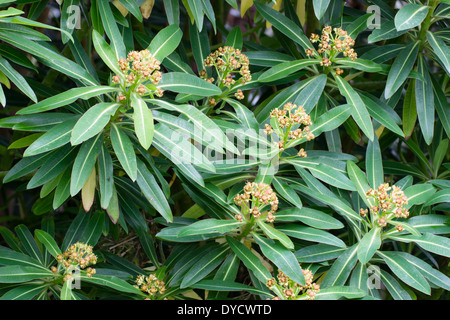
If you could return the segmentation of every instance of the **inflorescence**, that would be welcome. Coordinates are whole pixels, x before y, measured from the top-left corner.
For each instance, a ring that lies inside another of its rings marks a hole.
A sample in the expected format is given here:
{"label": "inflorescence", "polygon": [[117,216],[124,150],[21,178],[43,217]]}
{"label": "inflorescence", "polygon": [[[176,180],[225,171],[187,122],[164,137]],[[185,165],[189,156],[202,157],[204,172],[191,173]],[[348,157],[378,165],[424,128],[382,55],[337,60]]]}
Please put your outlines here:
{"label": "inflorescence", "polygon": [[[268,135],[276,134],[279,138],[278,147],[280,151],[284,151],[286,146],[292,141],[305,138],[309,141],[314,139],[314,134],[310,130],[309,126],[312,125],[311,119],[302,106],[298,106],[291,103],[286,103],[281,111],[277,108],[272,110],[270,115],[271,121],[271,125],[267,124],[265,126],[264,132]],[[298,152],[298,156],[305,157],[308,156],[303,148]],[[299,127],[303,125],[303,129]]]}
{"label": "inflorescence", "polygon": [[157,295],[162,295],[166,292],[165,284],[163,281],[159,280],[155,274],[150,274],[149,276],[139,275],[136,279],[136,283],[135,287],[142,291],[143,292],[149,294],[150,298],[156,298]]}
{"label": "inflorescence", "polygon": [[95,269],[88,266],[97,264],[97,256],[93,252],[93,247],[89,245],[79,242],[77,242],[71,246],[63,254],[57,255],[58,268],[54,266],[50,269],[56,274],[61,267],[64,271],[64,281],[73,281],[72,272],[76,270],[83,270],[85,269],[87,277],[92,277],[96,273]]}
{"label": "inflorescence", "polygon": [[[379,186],[377,190],[369,189],[366,194],[366,198],[370,198],[374,199],[375,203],[370,209],[370,213],[372,216],[372,220],[376,222],[379,227],[385,227],[390,220],[396,218],[407,218],[409,215],[409,211],[404,206],[408,205],[408,200],[403,191],[395,185],[391,187],[387,182]],[[360,212],[361,216],[366,217],[369,210],[365,209],[361,209]],[[396,230],[403,231],[402,225],[398,225]]]}
{"label": "inflorescence", "polygon": [[112,76],[112,83],[120,85],[124,91],[117,96],[117,101],[123,101],[127,99],[127,89],[134,91],[143,96],[146,95],[152,95],[154,94],[159,97],[162,97],[163,93],[162,89],[156,87],[160,82],[162,75],[160,71],[160,61],[153,57],[149,50],[146,49],[141,51],[130,51],[128,54],[126,59],[124,58],[119,59],[118,64],[121,74]]}
{"label": "inflorescence", "polygon": [[[321,59],[320,66],[329,67],[337,56],[342,53],[344,57],[348,57],[354,62],[357,58],[357,54],[353,48],[355,41],[348,35],[346,31],[340,28],[333,28],[328,26],[323,28],[321,37],[317,34],[312,33],[309,40],[313,43],[319,43],[317,51],[314,50],[314,48],[306,49],[306,55],[309,57],[316,57],[317,59]],[[342,74],[343,70],[336,68],[336,74],[338,75]]]}
{"label": "inflorescence", "polygon": [[[204,60],[204,67],[214,67],[216,71],[218,79],[217,78],[218,83],[217,84],[220,88],[227,87],[231,89],[235,84],[245,84],[252,79],[251,73],[249,69],[249,58],[239,50],[229,46],[224,46],[213,52]],[[211,83],[212,83],[216,80],[212,77],[208,78],[208,74],[206,70],[202,70],[200,73],[200,77]],[[243,92],[239,88],[234,95],[237,99],[242,100],[244,96]],[[209,104],[215,105],[215,100],[210,98]],[[240,75],[240,79],[237,79],[236,74]]]}
{"label": "inflorescence", "polygon": [[[234,199],[236,205],[240,206],[242,214],[238,214],[234,217],[240,221],[249,220],[251,217],[264,219],[268,222],[272,222],[276,219],[274,215],[278,208],[279,201],[277,196],[272,189],[270,185],[264,183],[248,182],[244,187],[244,193],[236,195]],[[265,210],[268,205],[271,209]]]}
{"label": "inflorescence", "polygon": [[305,278],[305,285],[303,286],[297,283],[292,280],[281,271],[280,270],[277,276],[277,280],[274,278],[269,279],[266,284],[267,287],[276,293],[277,293],[277,297],[273,298],[273,300],[296,300],[305,295],[307,300],[314,300],[316,295],[320,290],[320,286],[313,282],[313,275],[311,271],[306,269],[302,269],[303,274]]}

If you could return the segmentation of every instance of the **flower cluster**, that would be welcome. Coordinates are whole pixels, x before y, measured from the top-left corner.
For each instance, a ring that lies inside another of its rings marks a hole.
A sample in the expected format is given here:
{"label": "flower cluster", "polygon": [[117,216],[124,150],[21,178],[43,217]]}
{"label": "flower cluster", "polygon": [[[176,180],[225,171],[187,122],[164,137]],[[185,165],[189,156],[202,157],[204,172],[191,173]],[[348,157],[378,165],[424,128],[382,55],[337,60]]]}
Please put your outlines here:
{"label": "flower cluster", "polygon": [[[69,249],[62,254],[57,255],[57,261],[59,265],[63,267],[65,271],[64,281],[72,281],[72,271],[82,269],[86,269],[86,273],[88,277],[92,277],[96,272],[96,270],[88,266],[97,264],[97,256],[93,252],[92,246],[79,242],[78,242],[69,247]],[[58,273],[58,268],[53,266],[51,269],[54,273]]]}
{"label": "flower cluster", "polygon": [[156,297],[156,295],[160,294],[164,294],[166,290],[164,281],[159,280],[155,274],[150,274],[149,276],[139,275],[136,279],[136,283],[135,287],[144,292],[150,295],[150,297]]}
{"label": "flower cluster", "polygon": [[320,290],[320,286],[313,282],[313,275],[311,271],[306,269],[302,269],[302,272],[305,278],[305,285],[303,286],[297,283],[292,280],[281,271],[280,270],[277,276],[277,280],[274,278],[269,279],[266,284],[268,288],[277,293],[277,297],[273,298],[275,300],[296,300],[302,296],[306,295],[307,300],[314,300],[316,295]]}
{"label": "flower cluster", "polygon": [[[265,218],[267,222],[272,222],[276,219],[274,215],[278,208],[279,201],[277,196],[272,189],[270,185],[264,183],[248,182],[244,187],[244,193],[236,195],[234,199],[236,205],[240,206],[243,214],[238,214],[235,218],[240,221],[248,219],[252,216],[256,218]],[[263,211],[267,206],[271,206],[269,210]]]}
{"label": "flower cluster", "polygon": [[[302,106],[298,106],[291,103],[286,103],[281,111],[277,108],[272,110],[270,116],[272,125],[266,124],[264,130],[265,134],[270,135],[274,132],[280,137],[282,137],[278,143],[279,151],[284,151],[286,145],[289,141],[305,138],[309,141],[314,139],[314,135],[310,130],[309,126],[312,124],[310,116],[305,111]],[[306,158],[306,153],[302,148],[297,155]],[[304,125],[303,129],[299,126]]]}
{"label": "flower cluster", "polygon": [[[366,198],[374,198],[375,204],[370,208],[370,212],[380,227],[385,227],[388,221],[394,218],[407,218],[409,215],[409,211],[404,206],[408,204],[408,200],[403,191],[398,186],[390,186],[386,183],[379,186],[376,190],[372,189],[369,189],[366,194]],[[368,210],[361,209],[360,213],[364,218],[367,214]],[[403,229],[400,225],[397,226],[397,230],[402,231]]]}
{"label": "flower cluster", "polygon": [[[309,58],[315,56],[316,58],[321,59],[320,65],[326,67],[331,66],[333,60],[338,54],[342,53],[344,57],[348,57],[353,61],[357,59],[357,54],[352,47],[354,46],[355,42],[347,33],[346,31],[340,28],[333,28],[329,26],[323,28],[321,37],[317,34],[312,33],[309,40],[313,43],[318,43],[317,54],[313,48],[306,49],[306,54]],[[343,73],[341,69],[335,71],[338,75]]]}
{"label": "flower cluster", "polygon": [[[242,54],[240,50],[229,46],[224,46],[213,52],[204,60],[204,67],[215,67],[218,77],[219,82],[221,82],[221,86],[231,87],[239,81],[244,84],[252,80],[249,68],[249,60],[246,55]],[[200,77],[211,83],[216,79],[213,78],[208,78],[206,70],[202,70],[200,73]],[[235,95],[237,99],[243,99],[242,91],[239,90]],[[240,73],[240,79],[235,80],[235,74]]]}
{"label": "flower cluster", "polygon": [[[149,50],[145,49],[140,51],[130,51],[128,54],[126,59],[124,58],[119,59],[118,64],[121,74],[112,76],[112,80],[113,84],[120,84],[125,92],[127,87],[131,87],[135,88],[137,93],[143,95],[154,92],[160,98],[163,94],[163,89],[155,88],[154,86],[158,85],[161,79],[162,75],[160,71],[160,61],[153,57]],[[125,94],[121,93],[117,96],[119,101],[123,101],[126,100]]]}

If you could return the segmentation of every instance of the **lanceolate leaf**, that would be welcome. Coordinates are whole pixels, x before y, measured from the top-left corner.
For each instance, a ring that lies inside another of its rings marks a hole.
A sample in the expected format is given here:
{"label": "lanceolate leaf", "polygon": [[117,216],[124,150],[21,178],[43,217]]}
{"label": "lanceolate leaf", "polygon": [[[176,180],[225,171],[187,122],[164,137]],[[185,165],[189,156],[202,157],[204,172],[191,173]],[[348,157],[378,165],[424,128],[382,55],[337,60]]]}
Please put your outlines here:
{"label": "lanceolate leaf", "polygon": [[134,149],[130,140],[126,134],[113,123],[111,126],[111,142],[116,155],[121,165],[132,181],[135,181],[137,176],[137,168],[136,157]]}
{"label": "lanceolate leaf", "polygon": [[367,148],[366,155],[366,172],[370,186],[374,189],[378,188],[384,181],[384,175],[383,170],[381,153],[379,144],[378,140],[375,136],[373,141],[369,141]]}
{"label": "lanceolate leaf", "polygon": [[99,134],[83,144],[80,149],[76,158],[72,169],[70,189],[70,194],[73,196],[77,194],[82,188],[89,176],[95,164],[97,157],[101,150],[103,142],[103,134]]}
{"label": "lanceolate leaf", "polygon": [[435,113],[434,102],[434,97],[432,84],[428,69],[421,54],[418,60],[418,72],[424,77],[425,81],[417,79],[415,81],[415,93],[417,112],[418,117],[421,130],[425,140],[428,145],[431,144],[433,136],[434,130],[434,117]]}
{"label": "lanceolate leaf", "polygon": [[119,103],[111,103],[106,102],[102,103],[99,103],[91,107],[78,121],[73,128],[71,134],[70,140],[72,145],[76,145],[81,143],[89,139],[99,133],[109,122],[111,116],[116,112],[120,105]]}
{"label": "lanceolate leaf", "polygon": [[114,185],[113,168],[113,164],[111,156],[105,146],[103,146],[98,157],[98,168],[100,196],[101,202],[101,206],[104,210],[107,208],[112,196],[113,192]]}
{"label": "lanceolate leaf", "polygon": [[374,135],[373,128],[371,120],[370,115],[364,103],[361,98],[356,91],[354,91],[350,84],[341,77],[336,74],[335,78],[339,88],[340,93],[346,98],[348,104],[352,105],[352,116],[355,121],[359,127],[369,139],[369,140],[373,140]]}
{"label": "lanceolate leaf", "polygon": [[265,283],[272,277],[270,273],[267,269],[257,257],[253,254],[249,248],[248,248],[242,243],[238,241],[231,237],[226,237],[228,243],[233,251],[239,258],[244,264],[247,268],[251,270],[258,279],[263,283]]}
{"label": "lanceolate leaf", "polygon": [[24,155],[26,157],[35,155],[50,151],[57,148],[69,143],[72,130],[75,124],[78,120],[78,118],[74,118],[57,125],[49,130],[43,135],[36,140],[25,150]]}
{"label": "lanceolate leaf", "polygon": [[357,251],[357,255],[359,260],[362,264],[365,264],[370,261],[370,260],[378,249],[379,249],[381,245],[380,228],[374,228],[364,235],[364,236],[359,243]]}
{"label": "lanceolate leaf", "polygon": [[161,62],[177,48],[182,38],[183,34],[181,30],[177,25],[173,24],[163,29],[154,37],[149,46],[148,49],[155,58]]}
{"label": "lanceolate leaf", "polygon": [[173,219],[171,210],[163,192],[157,183],[155,178],[149,171],[145,165],[142,161],[138,160],[137,165],[137,182],[145,196],[152,206],[170,223]]}
{"label": "lanceolate leaf", "polygon": [[425,278],[421,274],[418,270],[405,259],[395,254],[395,252],[383,252],[377,251],[377,255],[383,258],[383,259],[395,275],[401,280],[407,284],[424,293],[429,295],[431,290],[429,285]]}
{"label": "lanceolate leaf", "polygon": [[264,82],[271,82],[280,79],[300,70],[304,69],[306,67],[319,63],[319,60],[306,59],[301,60],[291,61],[284,62],[273,67],[261,74],[257,81]]}
{"label": "lanceolate leaf", "polygon": [[322,282],[322,287],[327,287],[343,285],[345,284],[349,276],[351,271],[357,263],[357,252],[358,244],[356,244],[346,250],[333,264],[331,268],[327,273]]}
{"label": "lanceolate leaf", "polygon": [[34,92],[27,82],[26,81],[24,77],[12,67],[8,61],[2,57],[0,57],[0,71],[4,73],[21,91],[29,97],[32,101],[37,102],[37,98]]}
{"label": "lanceolate leaf", "polygon": [[395,60],[389,72],[386,84],[384,95],[387,100],[394,95],[394,94],[400,87],[408,77],[413,67],[416,60],[419,49],[419,43],[415,42],[404,48],[399,54]]}
{"label": "lanceolate leaf", "polygon": [[106,86],[93,86],[91,87],[86,87],[74,88],[62,93],[53,96],[42,101],[25,108],[18,111],[17,114],[31,114],[43,112],[55,109],[64,106],[68,105],[72,103],[78,99],[82,99],[86,100],[99,95],[119,90],[120,89]]}
{"label": "lanceolate leaf", "polygon": [[193,94],[201,96],[211,96],[218,95],[222,92],[217,86],[195,76],[190,74],[178,72],[174,72],[170,73],[164,73],[158,87],[162,89],[182,93]]}
{"label": "lanceolate leaf", "polygon": [[134,111],[133,113],[134,125],[135,131],[139,141],[143,148],[147,150],[150,146],[152,142],[154,133],[154,125],[152,113],[145,102],[139,97],[135,94],[132,94],[131,99],[131,105]]}
{"label": "lanceolate leaf", "polygon": [[396,29],[400,31],[412,28],[418,26],[426,17],[430,7],[426,6],[417,4],[408,4],[400,9],[396,15],[394,20]]}
{"label": "lanceolate leaf", "polygon": [[256,234],[253,234],[254,237],[261,249],[264,255],[268,258],[282,271],[290,278],[297,283],[301,285],[305,285],[305,280],[299,264],[293,253],[289,250],[279,243],[272,240],[269,240]]}
{"label": "lanceolate leaf", "polygon": [[309,40],[304,34],[303,30],[297,25],[286,17],[277,11],[264,4],[255,1],[255,6],[259,13],[270,23],[288,37],[293,40],[297,43],[301,45],[304,50],[309,49],[314,47]]}

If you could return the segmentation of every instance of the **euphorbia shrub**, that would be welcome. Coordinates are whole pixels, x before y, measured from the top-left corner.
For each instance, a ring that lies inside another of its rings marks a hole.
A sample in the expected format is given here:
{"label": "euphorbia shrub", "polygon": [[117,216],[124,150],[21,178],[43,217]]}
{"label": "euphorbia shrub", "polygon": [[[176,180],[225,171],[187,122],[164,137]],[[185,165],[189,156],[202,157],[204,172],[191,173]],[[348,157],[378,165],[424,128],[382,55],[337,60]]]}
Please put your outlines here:
{"label": "euphorbia shrub", "polygon": [[[4,299],[250,299],[301,300],[324,299],[446,299],[450,284],[448,275],[449,239],[450,166],[448,149],[450,129],[449,89],[450,61],[448,28],[450,9],[448,1],[241,0],[76,1],[37,1],[2,2],[0,14],[0,89],[2,141],[1,188],[0,296]],[[73,5],[87,14],[73,16]],[[56,20],[50,8],[62,10]]]}

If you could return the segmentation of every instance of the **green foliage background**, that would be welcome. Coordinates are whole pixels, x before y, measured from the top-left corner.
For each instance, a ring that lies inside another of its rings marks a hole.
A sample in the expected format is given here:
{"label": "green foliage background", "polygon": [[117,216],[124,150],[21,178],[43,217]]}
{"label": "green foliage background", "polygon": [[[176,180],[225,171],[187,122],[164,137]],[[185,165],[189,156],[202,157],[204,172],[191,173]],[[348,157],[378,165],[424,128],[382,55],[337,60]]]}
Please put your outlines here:
{"label": "green foliage background", "polygon": [[[289,277],[298,299],[308,299],[303,270],[309,270],[320,287],[315,299],[447,299],[450,286],[449,270],[450,155],[448,151],[450,131],[449,83],[450,67],[449,0],[398,1],[288,0],[266,1],[206,0],[34,1],[0,1],[0,121],[0,299],[246,299],[287,298],[285,287],[265,285],[280,271]],[[252,157],[251,136],[240,136],[244,144],[224,139],[202,141],[199,133],[224,138],[226,130],[263,130],[267,124],[280,131],[270,113],[290,102],[302,106],[311,119],[310,131],[315,139],[285,140],[284,149],[265,155],[267,160],[279,159],[278,171],[267,161]],[[146,95],[137,94],[138,84],[117,86],[112,77],[121,73],[117,62],[131,51],[146,49],[161,63],[162,81],[144,82]],[[390,217],[387,226],[361,216],[360,209],[370,209],[375,203],[365,194],[383,183],[399,187],[408,199],[409,219]],[[247,213],[233,202],[248,181],[271,185],[279,200],[274,222],[250,216],[241,221],[235,215]],[[321,66],[322,56],[309,57],[304,50],[319,48],[308,39],[313,32],[320,35],[323,27],[343,28],[355,41],[356,61],[344,56],[330,57],[331,66]],[[226,45],[240,50],[249,60],[250,81],[243,82],[236,73],[236,83],[229,87],[217,79],[219,73],[203,64],[210,53]],[[81,270],[81,287],[73,289],[64,278],[67,273],[57,258],[78,241],[92,246],[98,258],[93,277]],[[133,286],[138,276],[151,274],[165,283],[165,291],[152,295]],[[248,155],[244,163],[207,160],[202,152],[207,144],[217,152]],[[373,289],[367,286],[372,266],[380,267],[381,287]],[[195,143],[197,150],[181,163],[170,154],[191,150]],[[379,28],[367,28],[375,18],[369,7],[380,13]],[[76,8],[80,8],[80,28],[71,28]],[[306,158],[296,156],[302,147],[308,153]],[[173,141],[174,134],[181,131],[184,139]],[[160,98],[158,88],[165,91]]]}

